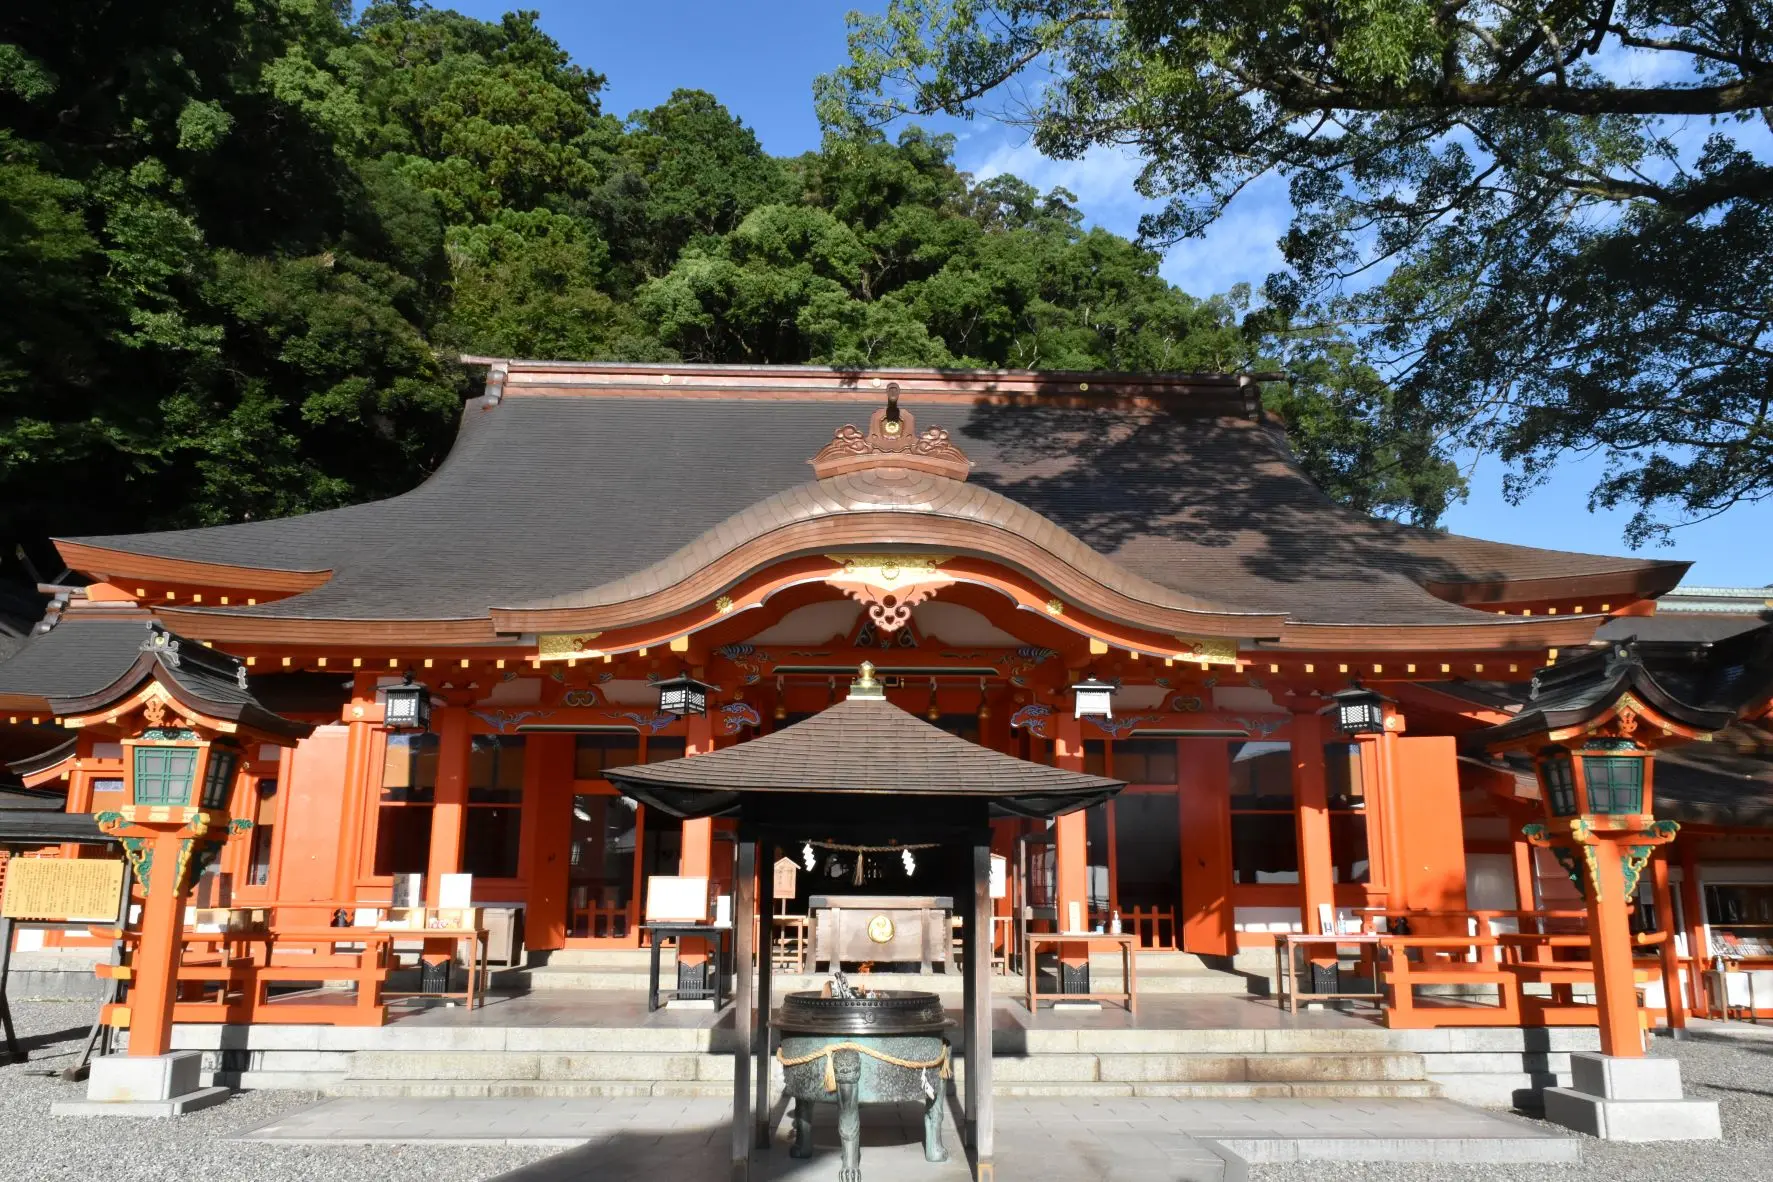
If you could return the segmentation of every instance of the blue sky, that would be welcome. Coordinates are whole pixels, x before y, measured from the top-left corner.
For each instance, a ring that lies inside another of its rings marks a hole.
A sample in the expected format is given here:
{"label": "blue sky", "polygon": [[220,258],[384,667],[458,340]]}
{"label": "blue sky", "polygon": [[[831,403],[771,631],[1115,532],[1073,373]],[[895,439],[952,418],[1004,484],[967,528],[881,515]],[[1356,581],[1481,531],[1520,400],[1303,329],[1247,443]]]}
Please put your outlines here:
{"label": "blue sky", "polygon": [[[817,147],[820,132],[810,104],[812,79],[845,59],[845,0],[661,0],[624,4],[578,0],[523,0],[522,7],[540,9],[542,25],[578,62],[608,76],[604,109],[618,115],[659,104],[677,87],[706,89],[755,130],[768,151],[785,156]],[[1457,532],[1517,543],[1591,552],[1626,553],[1621,533],[1629,512],[1589,513],[1585,503],[1598,463],[1572,461],[1519,507],[1508,505],[1501,493],[1502,466],[1492,462],[1479,464],[1468,501],[1449,512],[1444,524]],[[1093,222],[1131,236],[1145,203],[1131,190],[1136,162],[1104,151],[1077,162],[1045,160],[1015,130],[979,121],[943,128],[959,135],[958,164],[980,176],[1011,171],[1043,189],[1060,184],[1077,194],[1082,209]],[[1271,177],[1247,190],[1207,237],[1170,249],[1161,268],[1168,279],[1195,295],[1210,295],[1242,280],[1257,286],[1280,259],[1275,243],[1287,224],[1289,211],[1283,182]],[[1773,506],[1772,502],[1737,508],[1709,522],[1677,530],[1673,547],[1646,549],[1645,556],[1693,560],[1689,585],[1773,585]],[[516,5],[488,0],[460,0],[449,7],[493,20]]]}

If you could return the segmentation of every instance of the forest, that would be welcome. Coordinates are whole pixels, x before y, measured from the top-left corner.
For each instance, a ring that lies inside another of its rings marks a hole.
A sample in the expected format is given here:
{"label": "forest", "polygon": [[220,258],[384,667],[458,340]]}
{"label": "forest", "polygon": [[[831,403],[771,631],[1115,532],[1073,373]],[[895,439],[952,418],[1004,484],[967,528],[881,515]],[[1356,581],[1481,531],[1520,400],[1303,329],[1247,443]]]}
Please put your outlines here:
{"label": "forest", "polygon": [[1399,430],[1386,385],[1343,336],[1295,330],[1243,290],[1197,300],[1161,278],[1156,252],[1085,222],[1069,193],[957,170],[950,139],[911,127],[830,135],[817,153],[774,158],[715,95],[685,88],[658,107],[622,115],[603,109],[595,64],[574,63],[526,12],[491,23],[405,1],[353,7],[324,0],[189,0],[185,2],[16,6],[0,19],[0,540],[10,571],[59,571],[47,538],[282,516],[396,494],[419,483],[447,451],[460,405],[477,380],[461,353],[553,358],[1133,370],[1285,369],[1293,379],[1264,390],[1303,461],[1333,495],[1363,508],[1430,525],[1459,490],[1459,477],[1424,435]]}

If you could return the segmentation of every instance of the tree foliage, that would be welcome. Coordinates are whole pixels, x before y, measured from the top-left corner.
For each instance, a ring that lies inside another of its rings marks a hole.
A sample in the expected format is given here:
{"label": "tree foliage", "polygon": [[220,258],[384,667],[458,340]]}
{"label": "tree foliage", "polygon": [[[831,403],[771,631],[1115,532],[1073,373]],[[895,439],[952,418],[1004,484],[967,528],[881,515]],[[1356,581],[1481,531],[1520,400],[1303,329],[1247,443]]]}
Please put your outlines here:
{"label": "tree foliage", "polygon": [[1066,158],[1106,145],[1140,154],[1140,190],[1160,203],[1142,229],[1155,242],[1199,233],[1257,178],[1286,177],[1296,216],[1282,244],[1288,268],[1266,290],[1272,313],[1294,327],[1343,326],[1388,378],[1342,427],[1365,421],[1410,454],[1428,431],[1441,452],[1494,450],[1513,462],[1517,495],[1570,453],[1603,452],[1610,463],[1592,501],[1635,506],[1632,541],[1665,535],[1669,524],[1773,495],[1773,166],[1763,145],[1773,118],[1773,5],[1766,0],[1533,0],[1513,4],[1462,0],[1120,0],[893,0],[882,16],[853,18],[851,64],[821,81],[821,113],[832,127],[874,126],[908,113],[993,114],[1028,124],[1043,151]]}
{"label": "tree foliage", "polygon": [[417,483],[445,453],[468,381],[459,353],[582,359],[809,362],[832,364],[1227,370],[1298,360],[1304,379],[1286,394],[1303,458],[1348,500],[1431,521],[1455,481],[1446,465],[1379,432],[1351,430],[1338,415],[1384,387],[1332,334],[1279,334],[1269,312],[1252,318],[1244,295],[1197,301],[1160,278],[1155,253],[1083,222],[1069,193],[1040,193],[1013,176],[976,180],[955,169],[952,140],[911,129],[892,140],[864,131],[797,158],[775,158],[710,94],[689,90],[622,120],[601,109],[602,77],[570,60],[527,13],[487,22],[401,0],[354,8],[341,0],[190,0],[186,3],[37,6],[0,16],[0,541],[230,521],[307,511],[391,494]]}

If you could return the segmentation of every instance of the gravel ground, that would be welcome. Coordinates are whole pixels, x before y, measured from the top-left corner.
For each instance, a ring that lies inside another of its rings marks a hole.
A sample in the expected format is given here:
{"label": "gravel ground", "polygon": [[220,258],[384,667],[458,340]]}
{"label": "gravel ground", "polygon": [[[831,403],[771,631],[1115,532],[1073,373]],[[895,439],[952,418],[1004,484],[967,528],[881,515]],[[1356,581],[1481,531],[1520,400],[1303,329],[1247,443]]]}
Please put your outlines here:
{"label": "gravel ground", "polygon": [[47,1112],[54,1099],[83,1099],[86,1085],[63,1082],[53,1074],[72,1063],[94,1014],[90,1003],[13,1003],[15,1027],[31,1058],[27,1064],[0,1066],[0,1178],[105,1180],[109,1182],[210,1182],[402,1182],[408,1178],[434,1182],[477,1182],[558,1152],[547,1148],[448,1146],[288,1146],[227,1140],[229,1136],[321,1099],[312,1093],[273,1091],[239,1093],[226,1104],[173,1120],[119,1118],[51,1118]]}
{"label": "gravel ground", "polygon": [[1510,1182],[1752,1182],[1773,1179],[1773,1031],[1737,1024],[1724,1033],[1715,1023],[1711,1029],[1691,1031],[1693,1037],[1678,1043],[1659,1037],[1651,1053],[1680,1060],[1687,1096],[1718,1100],[1725,1139],[1721,1142],[1630,1144],[1582,1138],[1583,1161],[1569,1164],[1505,1165],[1311,1163],[1249,1167],[1250,1182]]}
{"label": "gravel ground", "polygon": [[[71,1062],[93,1013],[86,1003],[23,1003],[13,1005],[18,1035],[30,1051],[30,1063],[0,1067],[0,1177],[154,1182],[173,1177],[185,1182],[309,1182],[375,1182],[423,1177],[428,1182],[479,1182],[559,1152],[539,1147],[399,1146],[356,1145],[336,1147],[231,1142],[226,1138],[320,1099],[311,1093],[267,1091],[238,1094],[226,1104],[176,1120],[50,1118],[52,1100],[83,1097],[85,1085],[64,1083],[53,1074]],[[1680,1044],[1659,1039],[1652,1053],[1679,1058],[1689,1095],[1719,1100],[1725,1135],[1724,1142],[1633,1145],[1584,1140],[1581,1164],[1549,1165],[1311,1163],[1250,1167],[1250,1182],[1619,1182],[1745,1182],[1773,1178],[1773,1030],[1736,1026],[1727,1034],[1713,1027]]]}

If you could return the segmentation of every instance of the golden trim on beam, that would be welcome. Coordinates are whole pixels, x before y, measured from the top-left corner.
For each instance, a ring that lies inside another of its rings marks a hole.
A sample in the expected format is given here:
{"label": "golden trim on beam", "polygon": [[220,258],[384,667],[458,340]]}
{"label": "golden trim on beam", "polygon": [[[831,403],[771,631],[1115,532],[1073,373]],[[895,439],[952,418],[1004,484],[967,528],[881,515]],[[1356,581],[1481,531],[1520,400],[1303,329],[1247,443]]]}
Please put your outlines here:
{"label": "golden trim on beam", "polygon": [[602,635],[600,631],[575,633],[542,633],[537,636],[537,657],[541,660],[559,660],[597,654],[589,643]]}
{"label": "golden trim on beam", "polygon": [[1176,639],[1182,647],[1174,654],[1175,659],[1198,662],[1207,665],[1236,665],[1238,661],[1238,643],[1236,639],[1224,638],[1205,638],[1181,635],[1175,635]]}

